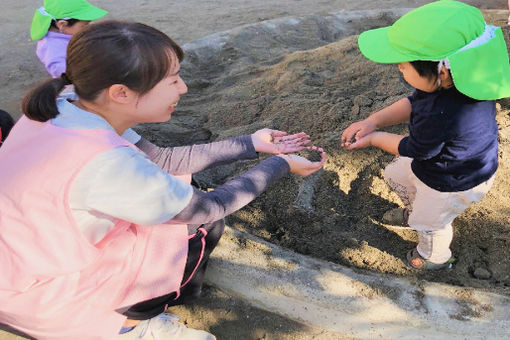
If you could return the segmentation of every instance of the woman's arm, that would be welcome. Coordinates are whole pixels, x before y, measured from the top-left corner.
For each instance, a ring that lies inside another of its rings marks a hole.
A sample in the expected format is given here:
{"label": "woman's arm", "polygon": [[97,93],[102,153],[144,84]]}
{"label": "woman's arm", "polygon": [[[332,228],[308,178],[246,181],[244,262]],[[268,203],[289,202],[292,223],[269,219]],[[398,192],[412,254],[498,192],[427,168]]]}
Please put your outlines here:
{"label": "woman's arm", "polygon": [[171,219],[168,223],[176,223],[199,224],[209,223],[220,219],[230,214],[246,205],[263,192],[273,183],[288,173],[289,171],[300,176],[307,176],[323,167],[326,159],[326,155],[323,149],[315,147],[309,147],[309,149],[317,151],[321,154],[321,160],[316,162],[312,162],[302,157],[295,155],[281,155],[272,157],[260,163],[238,177],[217,188],[213,191],[205,193],[194,188],[191,199],[187,206]]}
{"label": "woman's arm", "polygon": [[135,144],[138,148],[147,154],[150,160],[157,164],[163,170],[174,175],[182,175],[194,173],[210,167],[220,165],[238,160],[258,158],[258,152],[262,152],[272,154],[280,154],[296,152],[304,149],[306,144],[310,142],[309,136],[302,132],[290,135],[283,131],[273,130],[265,128],[257,131],[253,134],[229,139],[222,141],[205,144],[188,146],[163,148],[157,146],[142,138]]}
{"label": "woman's arm", "polygon": [[253,159],[258,157],[252,142],[250,134],[249,135],[233,138],[222,141],[205,144],[175,147],[159,147],[142,138],[135,145],[147,155],[151,161],[166,172],[175,175],[182,175],[194,173],[210,167],[227,163],[237,160],[248,159]]}
{"label": "woman's arm", "polygon": [[218,220],[240,209],[249,203],[264,191],[272,184],[288,173],[290,169],[288,162],[280,157],[272,157],[260,163],[238,177],[230,181],[210,192],[203,192],[194,188],[192,197],[188,205],[168,222],[169,223],[201,224],[208,223]]}
{"label": "woman's arm", "polygon": [[298,175],[305,176],[320,169],[324,164],[326,156],[322,149],[314,148],[323,155],[320,162],[311,162],[301,157],[294,155],[275,156],[265,160],[248,171],[211,192],[205,193],[193,189],[191,185],[179,180],[165,172],[135,149],[128,147],[118,147],[101,153],[88,163],[76,177],[70,189],[69,205],[78,226],[90,241],[96,243],[111,229],[117,219],[123,220],[142,225],[155,225],[167,222],[201,224],[220,219],[247,204],[274,182],[290,171]]}

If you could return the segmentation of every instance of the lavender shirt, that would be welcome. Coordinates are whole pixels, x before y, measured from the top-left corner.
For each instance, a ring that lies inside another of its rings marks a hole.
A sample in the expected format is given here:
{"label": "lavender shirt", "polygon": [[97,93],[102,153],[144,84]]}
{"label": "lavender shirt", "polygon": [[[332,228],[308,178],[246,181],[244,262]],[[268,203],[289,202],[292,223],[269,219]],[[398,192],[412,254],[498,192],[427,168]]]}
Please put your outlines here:
{"label": "lavender shirt", "polygon": [[36,50],[36,54],[45,67],[48,73],[54,78],[60,77],[60,76],[66,69],[66,61],[67,47],[72,35],[49,31],[44,38],[38,41]]}

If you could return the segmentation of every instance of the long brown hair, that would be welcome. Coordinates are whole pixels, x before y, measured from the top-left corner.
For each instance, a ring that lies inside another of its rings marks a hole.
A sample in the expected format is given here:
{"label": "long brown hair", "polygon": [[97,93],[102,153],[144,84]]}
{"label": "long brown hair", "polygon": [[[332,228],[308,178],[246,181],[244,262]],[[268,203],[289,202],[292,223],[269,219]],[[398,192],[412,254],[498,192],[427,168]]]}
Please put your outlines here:
{"label": "long brown hair", "polygon": [[66,74],[59,78],[52,79],[43,83],[26,95],[22,103],[22,111],[30,119],[43,122],[55,117],[58,113],[56,102],[57,97],[67,83],[73,83],[77,96],[85,100],[92,101],[97,98],[101,91],[115,84],[122,84],[141,95],[147,93],[161,80],[165,77],[176,62],[175,57],[181,62],[184,55],[182,49],[168,36],[155,28],[139,23],[115,21],[104,21],[89,26],[73,36],[69,43],[67,50]]}

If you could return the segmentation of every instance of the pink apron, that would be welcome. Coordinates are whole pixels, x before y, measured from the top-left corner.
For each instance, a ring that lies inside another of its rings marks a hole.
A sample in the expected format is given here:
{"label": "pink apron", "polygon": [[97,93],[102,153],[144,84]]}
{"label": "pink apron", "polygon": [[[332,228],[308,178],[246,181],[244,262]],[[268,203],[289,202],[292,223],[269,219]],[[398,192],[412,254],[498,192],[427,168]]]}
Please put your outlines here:
{"label": "pink apron", "polygon": [[186,225],[172,225],[142,226],[119,220],[111,231],[97,244],[92,244],[85,239],[76,226],[67,203],[69,188],[75,177],[88,162],[101,152],[119,146],[133,146],[112,131],[102,130],[70,130],[57,127],[48,122],[39,123],[22,116],[0,151],[0,321],[39,339],[114,339],[126,317],[114,311],[138,302],[179,290],[188,251],[188,238]]}

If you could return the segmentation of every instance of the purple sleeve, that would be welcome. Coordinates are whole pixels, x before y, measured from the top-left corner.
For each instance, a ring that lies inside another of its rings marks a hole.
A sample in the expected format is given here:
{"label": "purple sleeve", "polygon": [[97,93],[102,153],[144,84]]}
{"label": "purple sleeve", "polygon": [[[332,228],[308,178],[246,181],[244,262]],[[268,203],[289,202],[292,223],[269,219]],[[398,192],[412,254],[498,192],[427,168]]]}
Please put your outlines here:
{"label": "purple sleeve", "polygon": [[249,203],[264,191],[272,184],[288,173],[290,168],[287,162],[282,157],[274,156],[265,160],[252,168],[240,176],[209,192],[203,192],[194,188],[193,195],[188,205],[168,223],[203,224],[216,221],[240,209]]}
{"label": "purple sleeve", "polygon": [[69,39],[63,37],[64,35],[60,34],[61,37],[54,37],[59,35],[49,32],[47,36],[38,42],[37,45],[36,53],[41,62],[44,64],[45,68],[50,75],[54,78],[60,77],[62,73],[66,71],[66,57],[67,47]]}
{"label": "purple sleeve", "polygon": [[53,59],[50,63],[46,65],[46,69],[49,74],[54,78],[57,78],[61,76],[61,74],[65,72],[66,68],[66,59],[65,57],[57,59]]}
{"label": "purple sleeve", "polygon": [[135,145],[147,155],[151,161],[155,163],[163,170],[173,175],[182,175],[195,173],[210,167],[232,162],[238,160],[259,158],[254,148],[250,134],[238,137],[229,139],[222,141],[205,144],[177,147],[159,147],[142,138]]}

